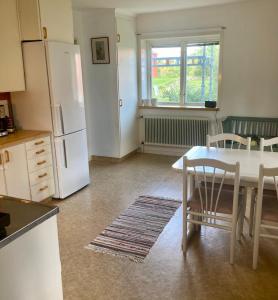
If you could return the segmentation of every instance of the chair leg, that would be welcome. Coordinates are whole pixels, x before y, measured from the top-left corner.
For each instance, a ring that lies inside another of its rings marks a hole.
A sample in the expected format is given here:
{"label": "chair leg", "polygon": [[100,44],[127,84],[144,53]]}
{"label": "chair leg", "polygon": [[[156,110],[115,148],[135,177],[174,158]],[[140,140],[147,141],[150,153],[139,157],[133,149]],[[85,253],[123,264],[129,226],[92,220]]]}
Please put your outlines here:
{"label": "chair leg", "polygon": [[244,222],[246,211],[246,197],[244,197],[244,199],[241,205],[242,205],[240,212],[238,223],[237,230],[237,240],[240,241],[243,234]]}
{"label": "chair leg", "polygon": [[251,203],[250,211],[249,230],[249,236],[252,237],[253,235],[254,224],[255,210],[255,200],[252,196]]}
{"label": "chair leg", "polygon": [[230,247],[230,264],[234,264],[235,249],[236,239],[236,228],[232,228],[231,236]]}
{"label": "chair leg", "polygon": [[253,254],[253,269],[256,270],[257,268],[258,263],[259,247],[259,232],[255,231],[254,239]]}
{"label": "chair leg", "polygon": [[183,232],[182,245],[182,249],[184,253],[185,255],[187,251],[187,226],[188,228],[187,223],[187,214],[186,210],[184,210],[183,217]]}
{"label": "chair leg", "polygon": [[259,244],[261,225],[262,205],[262,200],[261,201],[258,199],[262,199],[262,193],[260,196],[260,192],[258,192],[258,196],[256,199],[255,211],[254,226],[254,235],[253,254],[253,269],[256,270],[258,264],[259,248]]}
{"label": "chair leg", "polygon": [[[199,224],[194,224],[194,230],[195,232],[199,232],[201,229],[201,225]],[[193,216],[193,220],[194,218],[197,222],[198,221],[202,222],[202,217],[200,216]],[[197,211],[200,213],[201,213],[201,210]]]}

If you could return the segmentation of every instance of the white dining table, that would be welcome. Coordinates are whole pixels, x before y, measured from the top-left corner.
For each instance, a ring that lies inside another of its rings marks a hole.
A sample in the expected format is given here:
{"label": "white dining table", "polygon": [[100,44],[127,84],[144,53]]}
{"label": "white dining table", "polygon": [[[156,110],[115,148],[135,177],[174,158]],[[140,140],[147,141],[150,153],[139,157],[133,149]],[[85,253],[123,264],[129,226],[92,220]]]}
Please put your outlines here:
{"label": "white dining table", "polygon": [[[273,168],[278,167],[278,152],[264,152],[252,150],[252,151],[237,149],[233,149],[219,148],[199,146],[195,146],[190,149],[185,155],[189,159],[214,159],[222,161],[231,164],[240,163],[240,185],[247,187],[257,187],[258,183],[259,173],[259,168],[261,164],[268,168]],[[173,169],[177,170],[182,172],[183,168],[183,157],[182,157],[172,165]],[[266,178],[265,184],[274,184],[272,179],[267,180]]]}

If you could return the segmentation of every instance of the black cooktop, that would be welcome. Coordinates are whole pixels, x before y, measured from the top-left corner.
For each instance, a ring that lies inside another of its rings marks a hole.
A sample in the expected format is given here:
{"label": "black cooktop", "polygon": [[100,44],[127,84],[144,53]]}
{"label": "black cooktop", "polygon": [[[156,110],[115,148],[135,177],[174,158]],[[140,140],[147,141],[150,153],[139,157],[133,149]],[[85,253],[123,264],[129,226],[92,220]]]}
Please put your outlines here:
{"label": "black cooktop", "polygon": [[58,207],[50,205],[43,204],[30,201],[7,197],[0,196],[0,249],[20,236],[51,217],[57,214],[59,211]]}

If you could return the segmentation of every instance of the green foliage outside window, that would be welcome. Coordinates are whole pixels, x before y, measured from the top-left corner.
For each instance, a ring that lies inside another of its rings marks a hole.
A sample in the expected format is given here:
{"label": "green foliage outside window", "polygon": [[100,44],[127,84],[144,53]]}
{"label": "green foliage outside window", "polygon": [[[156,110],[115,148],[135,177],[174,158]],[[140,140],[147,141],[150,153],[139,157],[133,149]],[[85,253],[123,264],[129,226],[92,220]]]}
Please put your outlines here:
{"label": "green foliage outside window", "polygon": [[[206,100],[212,100],[217,101],[218,91],[218,80],[219,58],[219,45],[210,45],[208,46],[187,46],[187,53],[186,78],[186,103],[200,103]],[[155,74],[152,74],[152,97],[157,98],[159,102],[166,103],[180,103],[180,73],[181,67],[176,65],[170,65],[175,61],[168,59],[168,66],[166,59],[160,58],[163,66],[159,66],[159,62],[153,66],[153,71],[155,67]]]}

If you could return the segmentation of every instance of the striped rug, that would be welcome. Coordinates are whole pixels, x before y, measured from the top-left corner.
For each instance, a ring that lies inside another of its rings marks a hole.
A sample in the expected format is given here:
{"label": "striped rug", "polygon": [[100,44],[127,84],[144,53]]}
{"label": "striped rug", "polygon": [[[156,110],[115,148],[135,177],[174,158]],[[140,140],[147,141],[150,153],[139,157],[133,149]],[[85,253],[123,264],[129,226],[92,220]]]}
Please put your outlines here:
{"label": "striped rug", "polygon": [[94,251],[128,258],[136,262],[143,262],[144,258],[145,258],[163,230],[181,204],[181,201],[174,200],[166,198],[160,198],[149,196],[140,196],[137,200],[116,219],[99,235],[86,247]]}

